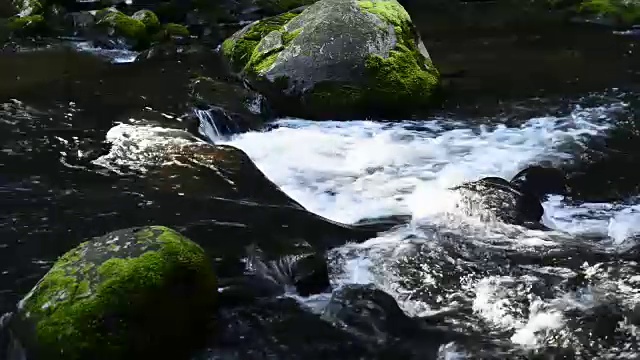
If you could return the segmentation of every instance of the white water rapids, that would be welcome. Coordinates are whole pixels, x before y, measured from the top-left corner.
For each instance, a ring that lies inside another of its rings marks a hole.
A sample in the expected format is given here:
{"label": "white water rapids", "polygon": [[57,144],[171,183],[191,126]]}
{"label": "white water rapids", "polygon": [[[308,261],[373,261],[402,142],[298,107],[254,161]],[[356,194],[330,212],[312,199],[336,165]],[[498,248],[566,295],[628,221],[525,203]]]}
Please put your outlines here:
{"label": "white water rapids", "polygon": [[[599,244],[613,251],[633,246],[640,231],[640,207],[632,205],[595,204],[565,205],[560,197],[554,197],[545,203],[545,224],[557,231],[545,233],[497,223],[484,223],[456,212],[456,195],[446,188],[486,176],[499,176],[508,179],[528,165],[544,163],[557,164],[572,159],[589,137],[600,136],[612,125],[609,121],[611,112],[624,111],[625,104],[615,103],[604,107],[577,108],[567,116],[532,118],[519,127],[472,125],[435,119],[418,122],[380,123],[365,121],[339,122],[315,122],[297,119],[281,119],[276,128],[265,132],[251,132],[213,141],[233,145],[245,151],[265,174],[288,194],[311,211],[337,221],[352,223],[360,219],[398,214],[412,214],[412,224],[361,244],[350,244],[333,251],[334,283],[375,283],[395,297],[404,311],[413,316],[428,315],[465,306],[470,307],[473,317],[491,331],[507,335],[513,345],[528,348],[571,344],[577,335],[566,329],[569,325],[568,311],[589,309],[603,303],[605,297],[613,297],[624,306],[631,307],[640,300],[640,277],[623,265],[610,272],[606,264],[581,263],[581,270],[597,285],[570,291],[550,289],[551,295],[541,296],[536,289],[545,284],[547,276],[568,280],[577,270],[551,264],[520,264],[516,270],[490,269],[476,271],[502,251],[535,258],[536,254],[553,252],[583,236],[605,238]],[[162,150],[162,143],[187,141],[185,136],[176,136],[176,131],[142,125],[121,124],[111,130],[106,138],[113,146],[111,153],[98,161],[103,165],[119,156],[118,163],[148,161],[147,153]],[[621,331],[638,340],[639,331],[633,324],[620,324]],[[442,350],[450,358],[465,357],[464,351],[452,347]],[[622,354],[632,350],[614,347],[601,353]],[[448,255],[451,247],[456,247],[463,258]],[[319,301],[322,295],[307,302]]]}

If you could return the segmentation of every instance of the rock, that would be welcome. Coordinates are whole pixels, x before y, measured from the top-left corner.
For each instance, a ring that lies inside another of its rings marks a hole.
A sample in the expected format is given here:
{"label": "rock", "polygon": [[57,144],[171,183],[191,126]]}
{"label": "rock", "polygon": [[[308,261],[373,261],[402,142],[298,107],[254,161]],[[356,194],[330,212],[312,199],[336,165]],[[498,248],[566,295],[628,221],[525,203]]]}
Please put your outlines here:
{"label": "rock", "polygon": [[29,358],[48,359],[117,359],[160,358],[187,359],[194,346],[199,346],[209,324],[217,291],[216,281],[207,257],[199,246],[171,229],[160,226],[150,226],[116,231],[83,243],[61,257],[20,303],[10,325],[13,331],[25,346]]}
{"label": "rock", "polygon": [[317,119],[346,119],[365,116],[372,117],[400,118],[433,105],[439,88],[439,75],[405,9],[395,0],[358,1],[354,0],[320,0],[300,13],[294,11],[255,22],[240,30],[222,44],[222,51],[234,69],[241,72],[253,87],[265,95],[278,114]]}
{"label": "rock", "polygon": [[513,177],[510,183],[522,191],[531,194],[542,201],[548,194],[565,195],[568,193],[566,174],[561,170],[557,168],[539,166],[538,165],[528,167],[521,171]]}
{"label": "rock", "polygon": [[157,16],[152,11],[144,9],[145,10],[140,10],[135,13],[131,16],[132,19],[140,21],[146,28],[147,32],[152,33],[157,32],[160,28],[160,22]]}
{"label": "rock", "polygon": [[345,329],[358,337],[368,338],[370,342],[387,341],[386,337],[392,334],[397,335],[406,332],[411,332],[415,330],[415,326],[408,316],[401,310],[396,301],[392,296],[372,285],[350,284],[335,290],[329,303],[323,313],[323,318]]}
{"label": "rock", "polygon": [[449,333],[431,326],[423,318],[411,318],[402,311],[393,297],[371,284],[349,284],[336,289],[322,314],[322,318],[355,337],[372,348],[376,348],[379,355],[384,354],[388,356],[406,359],[436,359],[440,346],[452,340],[460,340],[458,334]]}
{"label": "rock", "polygon": [[73,36],[79,36],[86,35],[91,32],[91,31],[95,25],[96,20],[94,15],[88,11],[84,11],[80,12],[74,12],[66,14],[63,21],[66,32]]}
{"label": "rock", "polygon": [[123,40],[130,48],[138,49],[146,47],[150,42],[151,31],[147,28],[143,22],[128,16],[119,11],[111,8],[101,10],[96,13],[96,26],[105,30],[107,36]]}
{"label": "rock", "polygon": [[30,36],[37,35],[41,34],[45,32],[47,28],[45,20],[42,15],[28,15],[30,16],[17,17],[13,17],[9,19],[8,26],[12,33],[23,36]]}
{"label": "rock", "polygon": [[461,193],[462,197],[461,206],[461,210],[465,213],[472,216],[478,216],[485,221],[500,221],[510,224],[523,225],[527,222],[535,223],[541,220],[544,210],[538,199],[523,192],[505,180],[500,178],[490,177],[467,183],[451,188]]}
{"label": "rock", "polygon": [[[301,205],[291,198],[265,176],[257,167],[245,152],[235,147],[227,145],[218,145],[214,146],[202,143],[195,143],[186,146],[167,148],[165,154],[167,161],[175,161],[181,164],[189,164],[193,167],[178,166],[184,171],[177,174],[175,166],[164,166],[159,169],[159,175],[166,173],[169,178],[155,176],[153,180],[156,186],[167,186],[172,192],[189,189],[186,193],[196,196],[213,196],[227,199],[253,201],[263,204],[280,205],[303,209]],[[192,178],[197,169],[210,169],[197,177],[201,179]],[[162,184],[164,178],[168,183]]]}
{"label": "rock", "polygon": [[190,36],[190,32],[186,26],[174,23],[170,23],[163,25],[161,33],[164,38],[177,39],[185,39]]}
{"label": "rock", "polygon": [[306,309],[293,298],[282,297],[274,299],[265,299],[247,306],[244,302],[221,309],[219,318],[216,322],[218,328],[213,339],[213,346],[197,360],[212,359],[284,359],[293,360],[316,359],[380,359],[375,349],[369,349],[356,338],[324,321]]}
{"label": "rock", "polygon": [[288,249],[289,255],[277,256],[273,259],[256,246],[248,246],[248,256],[246,260],[245,271],[243,275],[221,280],[220,287],[224,290],[220,292],[219,302],[222,306],[229,305],[235,306],[241,303],[254,303],[260,299],[269,298],[295,293],[301,296],[308,296],[325,292],[330,290],[329,275],[325,256],[319,253],[314,253],[310,245],[301,243],[296,246],[292,246]]}
{"label": "rock", "polygon": [[310,246],[301,246],[292,254],[280,257],[274,260],[270,260],[260,251],[254,247],[249,251],[248,268],[252,274],[277,284],[283,293],[294,289],[299,295],[304,296],[321,293],[330,289],[329,277],[326,259],[322,254],[314,253]]}
{"label": "rock", "polygon": [[463,197],[463,211],[471,215],[478,215],[486,220],[497,220],[511,224],[538,227],[545,210],[541,203],[548,194],[566,195],[566,179],[563,173],[557,169],[538,166],[533,166],[525,169],[517,174],[510,182],[502,178],[496,177],[488,177],[475,181],[466,183],[452,188],[452,190],[460,191]]}
{"label": "rock", "polygon": [[202,58],[208,55],[209,50],[201,46],[193,45],[181,45],[174,42],[162,42],[164,43],[159,43],[143,51],[136,57],[135,62],[148,62],[152,61],[173,62],[177,62],[190,61],[197,58]]}
{"label": "rock", "polygon": [[261,95],[247,88],[241,81],[232,78],[226,79],[216,79],[208,77],[197,77],[192,80],[189,88],[192,105],[197,109],[198,124],[201,129],[206,128],[205,122],[210,122],[209,126],[214,127],[218,135],[229,135],[237,133],[260,129],[269,118],[269,110]]}

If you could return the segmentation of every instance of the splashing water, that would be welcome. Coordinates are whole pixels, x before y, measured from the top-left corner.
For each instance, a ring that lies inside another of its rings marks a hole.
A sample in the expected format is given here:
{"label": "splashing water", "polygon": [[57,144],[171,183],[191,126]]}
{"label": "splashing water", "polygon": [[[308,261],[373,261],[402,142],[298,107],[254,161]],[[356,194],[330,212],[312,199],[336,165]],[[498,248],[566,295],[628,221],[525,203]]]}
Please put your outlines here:
{"label": "splashing water", "polygon": [[[367,218],[410,213],[414,219],[406,226],[361,244],[350,244],[334,250],[330,256],[334,284],[375,283],[395,297],[404,311],[413,316],[423,316],[459,309],[450,326],[464,331],[504,339],[523,350],[570,347],[577,353],[618,355],[634,350],[640,333],[633,324],[616,322],[606,337],[594,330],[615,320],[610,307],[627,312],[640,298],[633,273],[639,269],[635,262],[596,261],[591,252],[597,248],[589,239],[600,237],[598,245],[610,253],[635,244],[640,216],[637,205],[591,204],[568,205],[557,195],[545,202],[545,223],[556,231],[544,232],[493,222],[480,221],[477,216],[466,216],[457,210],[458,199],[449,187],[486,176],[498,176],[509,179],[526,166],[543,162],[559,165],[573,160],[589,138],[603,136],[613,125],[610,120],[614,113],[626,111],[626,104],[616,103],[605,106],[576,109],[566,116],[533,118],[519,126],[493,125],[470,126],[440,119],[419,122],[383,123],[364,121],[338,122],[315,122],[296,119],[282,119],[271,131],[247,133],[219,141],[245,150],[264,173],[288,194],[312,211],[331,219],[348,223]],[[158,142],[186,141],[183,136],[157,138],[159,130],[141,126],[122,125],[110,133],[111,153],[103,158],[122,165],[142,164],[150,153],[162,150]],[[443,358],[464,358],[473,351],[452,343],[442,347]],[[607,336],[623,338],[613,347]]]}

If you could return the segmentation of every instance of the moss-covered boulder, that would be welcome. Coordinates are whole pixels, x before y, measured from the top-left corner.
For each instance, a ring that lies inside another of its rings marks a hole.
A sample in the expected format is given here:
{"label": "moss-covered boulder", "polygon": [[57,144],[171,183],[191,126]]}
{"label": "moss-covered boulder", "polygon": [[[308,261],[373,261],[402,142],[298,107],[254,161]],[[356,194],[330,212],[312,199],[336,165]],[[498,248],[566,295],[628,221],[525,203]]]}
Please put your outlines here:
{"label": "moss-covered boulder", "polygon": [[152,33],[160,29],[160,22],[156,14],[149,10],[144,9],[138,11],[131,16],[132,19],[140,21],[144,25],[147,32]]}
{"label": "moss-covered boulder", "polygon": [[252,23],[239,31],[223,43],[222,52],[235,70],[241,71],[253,86],[264,94],[279,115],[300,116],[315,119],[347,119],[357,117],[373,117],[400,118],[433,105],[439,88],[439,73],[433,64],[407,12],[396,0],[321,0],[300,13],[291,12]]}
{"label": "moss-covered boulder", "polygon": [[171,229],[160,226],[151,226],[116,231],[83,243],[62,256],[19,304],[11,325],[12,331],[26,347],[29,358],[54,360],[105,359],[186,359],[206,333],[217,292],[216,281],[209,261],[201,247]]}
{"label": "moss-covered boulder", "polygon": [[[106,35],[123,39],[130,47],[140,49],[148,46],[151,41],[151,36],[158,29],[154,27],[159,23],[153,21],[146,11],[143,13],[147,15],[139,15],[137,19],[127,15],[113,8],[108,8],[96,12],[96,27],[105,30]],[[151,24],[152,28],[147,28],[145,21]]]}

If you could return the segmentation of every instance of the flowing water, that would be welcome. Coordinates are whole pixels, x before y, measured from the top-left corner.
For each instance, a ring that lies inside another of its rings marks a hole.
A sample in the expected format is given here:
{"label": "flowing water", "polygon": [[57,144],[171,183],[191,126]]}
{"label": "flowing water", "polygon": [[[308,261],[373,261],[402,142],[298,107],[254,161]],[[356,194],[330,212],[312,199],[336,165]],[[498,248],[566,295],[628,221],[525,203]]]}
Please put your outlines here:
{"label": "flowing water", "polygon": [[[637,305],[640,300],[638,265],[635,254],[640,233],[640,200],[630,197],[615,203],[592,203],[554,196],[545,202],[545,224],[555,230],[546,232],[480,220],[457,211],[458,196],[447,188],[486,176],[510,178],[527,165],[543,163],[567,168],[576,163],[592,142],[605,138],[620,121],[635,116],[630,102],[636,94],[612,96],[595,95],[573,101],[563,113],[523,119],[519,125],[505,126],[499,117],[488,123],[482,119],[439,118],[391,123],[364,121],[340,122],[316,122],[299,119],[280,119],[269,130],[208,139],[215,143],[232,145],[245,150],[258,166],[277,185],[311,211],[336,221],[352,223],[362,219],[405,214],[412,215],[411,223],[364,242],[334,249],[330,255],[334,287],[349,283],[376,284],[397,299],[402,309],[411,316],[435,316],[446,313],[448,327],[506,342],[509,351],[535,351],[552,354],[570,347],[578,358],[621,358],[639,351],[640,337]],[[198,140],[181,131],[143,124],[119,124],[107,133],[107,141],[113,144],[112,151],[93,162],[106,166],[144,167],[152,163],[164,146]],[[441,352],[472,359],[479,350],[449,343]],[[329,293],[309,298],[296,297],[314,311],[321,312]]]}
{"label": "flowing water", "polygon": [[[571,344],[578,355],[597,354],[603,359],[637,352],[640,339],[639,324],[621,314],[634,312],[640,298],[638,264],[633,260],[621,260],[616,256],[637,246],[640,216],[637,200],[618,206],[608,203],[568,203],[556,196],[545,203],[545,223],[556,231],[545,233],[497,223],[487,223],[460,213],[456,208],[457,198],[447,187],[486,176],[510,178],[527,165],[545,163],[560,165],[576,159],[589,139],[600,137],[613,125],[612,117],[628,110],[628,104],[615,102],[595,107],[576,106],[569,114],[531,118],[519,126],[489,125],[472,126],[443,119],[387,124],[370,122],[320,123],[294,119],[281,120],[275,130],[240,135],[227,142],[245,150],[265,173],[289,194],[309,209],[332,219],[349,223],[365,218],[402,214],[412,214],[411,224],[361,244],[348,245],[334,251],[332,264],[336,285],[347,283],[374,283],[395,296],[403,310],[413,316],[425,316],[445,312],[458,314],[451,324],[479,334],[490,334],[525,348],[564,347]],[[586,254],[574,259],[576,249]]]}

